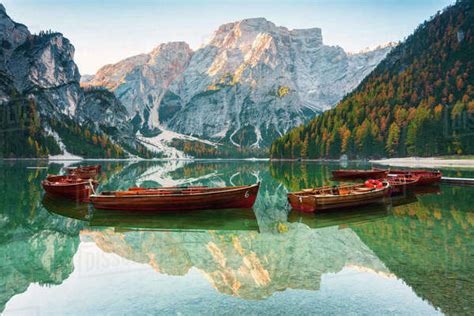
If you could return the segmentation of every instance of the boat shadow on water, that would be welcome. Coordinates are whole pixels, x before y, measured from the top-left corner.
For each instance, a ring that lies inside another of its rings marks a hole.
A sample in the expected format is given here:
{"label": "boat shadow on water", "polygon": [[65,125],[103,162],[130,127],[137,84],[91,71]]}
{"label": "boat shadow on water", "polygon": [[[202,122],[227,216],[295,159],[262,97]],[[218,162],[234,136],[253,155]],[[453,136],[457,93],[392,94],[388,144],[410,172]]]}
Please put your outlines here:
{"label": "boat shadow on water", "polygon": [[335,226],[339,226],[341,228],[345,228],[350,224],[361,224],[376,221],[385,218],[391,214],[389,205],[379,204],[373,204],[373,205],[357,207],[336,212],[307,213],[303,212],[296,212],[294,211],[289,214],[288,221],[291,223],[302,223],[313,229]]}
{"label": "boat shadow on water", "polygon": [[51,213],[66,217],[84,221],[87,221],[90,227],[113,227],[118,231],[136,230],[179,231],[197,231],[212,230],[235,231],[259,231],[256,215],[252,209],[234,209],[187,211],[164,211],[157,214],[149,211],[105,210],[98,210],[85,203],[77,203],[73,201],[45,195],[42,201],[43,207]]}
{"label": "boat shadow on water", "polygon": [[88,221],[89,215],[89,204],[87,203],[78,202],[64,198],[58,197],[54,195],[45,194],[41,202],[44,208],[51,213],[59,215],[66,217],[84,221]]}
{"label": "boat shadow on water", "polygon": [[166,211],[158,213],[143,211],[126,211],[102,210],[92,209],[89,224],[92,227],[113,227],[117,230],[148,230],[171,231],[205,231],[209,230],[230,231],[259,231],[256,215],[252,209],[228,209],[216,210],[212,209],[195,211]]}
{"label": "boat shadow on water", "polygon": [[386,198],[385,203],[377,203],[364,206],[358,206],[349,208],[341,209],[337,211],[328,210],[315,213],[293,211],[289,212],[288,221],[302,223],[314,229],[335,226],[339,226],[339,228],[345,228],[351,225],[365,224],[382,220],[391,215],[393,207],[396,207],[418,202],[416,195],[410,192],[405,194]]}

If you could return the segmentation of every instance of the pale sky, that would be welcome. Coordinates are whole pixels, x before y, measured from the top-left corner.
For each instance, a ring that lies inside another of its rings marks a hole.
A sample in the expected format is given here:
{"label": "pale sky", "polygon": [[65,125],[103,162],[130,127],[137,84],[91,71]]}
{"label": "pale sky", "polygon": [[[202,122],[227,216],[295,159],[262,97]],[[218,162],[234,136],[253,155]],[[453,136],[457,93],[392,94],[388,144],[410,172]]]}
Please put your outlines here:
{"label": "pale sky", "polygon": [[260,0],[182,0],[136,0],[2,0],[10,17],[17,22],[25,24],[34,33],[49,29],[63,33],[72,42],[76,49],[75,60],[79,67],[81,74],[93,74],[102,66],[136,54],[149,52],[160,43],[172,41],[185,41],[195,50],[222,24],[251,17],[264,17],[278,25],[291,29],[317,27],[321,28],[324,44],[341,46],[347,51],[356,51],[388,42],[402,40],[414,30],[416,26],[448,5],[454,3],[454,0],[364,0],[357,1],[343,0],[284,0],[280,1]]}

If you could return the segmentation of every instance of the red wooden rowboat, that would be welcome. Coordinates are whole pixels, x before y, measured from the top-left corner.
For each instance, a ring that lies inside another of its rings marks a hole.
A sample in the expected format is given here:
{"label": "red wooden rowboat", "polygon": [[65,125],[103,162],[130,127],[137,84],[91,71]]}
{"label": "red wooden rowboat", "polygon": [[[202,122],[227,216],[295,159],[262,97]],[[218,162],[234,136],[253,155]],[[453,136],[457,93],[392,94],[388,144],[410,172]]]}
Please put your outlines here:
{"label": "red wooden rowboat", "polygon": [[66,170],[67,174],[76,176],[84,179],[95,178],[101,171],[101,165],[96,165],[94,166],[81,166],[73,168],[66,168]]}
{"label": "red wooden rowboat", "polygon": [[390,194],[390,184],[386,181],[378,181],[381,185],[377,188],[373,187],[369,187],[365,184],[349,184],[331,187],[330,186],[317,188],[307,189],[297,192],[288,193],[288,200],[292,208],[298,210],[306,212],[316,212],[325,210],[350,207],[385,202],[384,198]]}
{"label": "red wooden rowboat", "polygon": [[92,192],[98,185],[98,182],[94,180],[78,178],[79,177],[68,175],[59,175],[61,176],[48,175],[46,179],[41,182],[42,186],[46,193],[52,195],[66,198],[77,201],[88,201],[89,196]]}
{"label": "red wooden rowboat", "polygon": [[334,178],[345,179],[365,179],[384,178],[387,176],[388,172],[389,171],[381,169],[361,170],[339,169],[341,170],[336,170],[332,172]]}
{"label": "red wooden rowboat", "polygon": [[139,189],[133,188],[127,191],[119,191],[105,192],[91,195],[90,199],[94,207],[98,209],[120,210],[143,211],[165,211],[188,210],[211,209],[242,208],[252,208],[258,193],[260,183],[254,184],[256,185],[219,188],[197,187],[178,188],[174,187],[147,189]]}
{"label": "red wooden rowboat", "polygon": [[392,195],[395,194],[400,194],[404,193],[408,190],[410,190],[415,186],[417,185],[420,178],[419,176],[415,176],[410,174],[405,174],[407,175],[400,175],[390,176],[385,180],[389,182],[389,183],[392,189]]}
{"label": "red wooden rowboat", "polygon": [[437,183],[441,182],[442,174],[440,171],[418,170],[406,170],[402,169],[404,170],[391,170],[389,171],[389,175],[409,175],[418,176],[419,178],[418,182],[416,183],[419,185],[425,185]]}

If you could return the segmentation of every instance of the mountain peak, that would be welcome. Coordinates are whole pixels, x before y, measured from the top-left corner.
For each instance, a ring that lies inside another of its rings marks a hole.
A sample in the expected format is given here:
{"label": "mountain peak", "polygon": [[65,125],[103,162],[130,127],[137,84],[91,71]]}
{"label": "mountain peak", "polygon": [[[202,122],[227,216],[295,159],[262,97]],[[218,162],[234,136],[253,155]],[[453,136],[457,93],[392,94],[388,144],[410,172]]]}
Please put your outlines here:
{"label": "mountain peak", "polygon": [[316,27],[305,29],[297,29],[289,30],[288,28],[281,26],[277,26],[272,22],[262,17],[257,17],[255,18],[249,18],[221,25],[214,33],[210,40],[202,46],[210,45],[220,47],[237,47],[242,45],[247,46],[251,46],[253,42],[258,38],[260,34],[265,33],[272,37],[285,38],[289,37],[298,42],[304,42],[311,43],[314,45],[322,45],[322,36],[321,29]]}
{"label": "mountain peak", "polygon": [[240,20],[221,25],[214,33],[211,39],[194,52],[183,42],[160,43],[150,54],[143,54],[138,62],[128,59],[99,71],[90,83],[107,87],[118,96],[127,109],[130,118],[145,132],[156,129],[168,129],[174,132],[209,140],[218,140],[230,146],[260,148],[268,146],[271,140],[307,120],[318,112],[332,106],[345,94],[358,84],[367,73],[371,71],[384,56],[384,52],[365,58],[351,58],[340,48],[323,45],[321,28],[295,29],[291,30],[261,17]]}
{"label": "mountain peak", "polygon": [[248,18],[227,23],[221,25],[215,32],[216,33],[225,33],[230,31],[237,27],[242,26],[251,29],[251,28],[260,30],[266,26],[267,27],[272,27],[276,28],[276,26],[273,22],[269,21],[265,18],[261,17],[258,17],[254,18]]}
{"label": "mountain peak", "polygon": [[259,33],[273,33],[277,32],[277,28],[275,24],[263,18],[249,18],[221,25],[213,34],[209,41],[203,46],[210,45],[220,47],[224,46],[229,47],[236,45],[240,45],[240,43],[251,43],[256,38]]}
{"label": "mountain peak", "polygon": [[255,18],[249,18],[241,20],[237,22],[240,26],[244,26],[250,28],[259,29],[267,27],[275,28],[276,26],[273,22],[269,21],[265,18],[261,17],[257,17]]}
{"label": "mountain peak", "polygon": [[165,51],[175,51],[173,52],[180,51],[186,51],[190,53],[192,52],[192,50],[188,44],[186,42],[182,41],[177,41],[173,42],[161,43],[153,49],[150,53],[150,55],[154,56],[161,53]]}

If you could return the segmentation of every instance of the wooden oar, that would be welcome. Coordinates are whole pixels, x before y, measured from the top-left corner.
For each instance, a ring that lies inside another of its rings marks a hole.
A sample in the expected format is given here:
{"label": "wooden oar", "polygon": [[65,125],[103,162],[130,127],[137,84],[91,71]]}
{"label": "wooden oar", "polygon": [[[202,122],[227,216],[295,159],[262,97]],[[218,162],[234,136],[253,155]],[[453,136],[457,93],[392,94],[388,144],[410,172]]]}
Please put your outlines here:
{"label": "wooden oar", "polygon": [[147,191],[157,190],[155,191],[164,190],[184,190],[189,189],[202,189],[209,188],[206,186],[172,186],[168,187],[158,187],[148,188],[138,187],[134,187],[127,189],[130,191]]}
{"label": "wooden oar", "polygon": [[96,192],[93,185],[93,181],[92,179],[88,179],[90,180],[88,181],[92,192],[95,196],[96,194]]}

